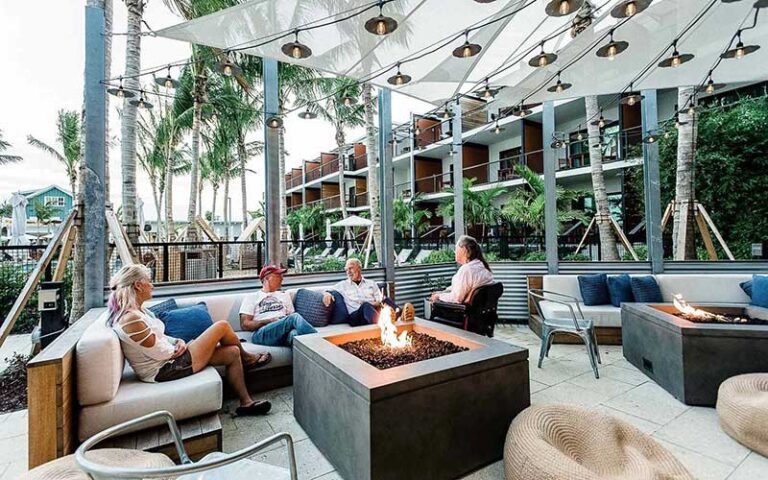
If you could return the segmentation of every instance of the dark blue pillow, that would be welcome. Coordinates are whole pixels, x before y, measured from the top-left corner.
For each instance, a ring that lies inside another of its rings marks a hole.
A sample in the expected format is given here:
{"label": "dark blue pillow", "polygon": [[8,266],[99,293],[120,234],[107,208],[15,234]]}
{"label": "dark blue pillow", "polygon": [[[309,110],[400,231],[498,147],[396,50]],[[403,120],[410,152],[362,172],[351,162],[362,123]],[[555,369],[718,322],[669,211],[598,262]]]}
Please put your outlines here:
{"label": "dark blue pillow", "polygon": [[635,302],[644,303],[659,303],[663,302],[661,291],[654,277],[652,276],[641,276],[639,277],[631,277],[631,288],[634,299]]}
{"label": "dark blue pillow", "polygon": [[294,306],[297,313],[298,313],[314,327],[324,327],[330,322],[333,306],[326,307],[323,303],[323,298],[324,292],[306,289],[299,289],[294,299]]}
{"label": "dark blue pillow", "polygon": [[768,276],[762,275],[753,275],[752,284],[752,296],[751,305],[760,306],[758,307],[768,308]]}
{"label": "dark blue pillow", "polygon": [[630,276],[627,274],[621,274],[607,277],[607,282],[610,296],[611,304],[616,307],[620,307],[622,302],[634,302],[634,297],[632,293],[631,282]]}
{"label": "dark blue pillow", "polygon": [[753,288],[753,281],[751,280],[747,280],[749,281],[742,282],[741,281],[740,286],[745,293],[751,298],[752,298]]}
{"label": "dark blue pillow", "polygon": [[169,299],[167,300],[152,306],[147,309],[152,312],[156,317],[160,318],[161,314],[173,310],[177,310],[178,306],[175,299]]}
{"label": "dark blue pillow", "polygon": [[168,336],[179,338],[188,343],[193,340],[214,324],[205,303],[201,303],[187,307],[179,308],[161,313],[158,317],[165,325],[165,332]]}
{"label": "dark blue pillow", "polygon": [[577,277],[581,294],[584,304],[588,306],[597,305],[603,305],[610,304],[611,300],[608,288],[606,274],[596,274],[592,275],[580,275]]}
{"label": "dark blue pillow", "polygon": [[342,294],[334,290],[328,291],[333,295],[334,299],[332,315],[331,316],[330,324],[339,324],[348,323],[349,314]]}

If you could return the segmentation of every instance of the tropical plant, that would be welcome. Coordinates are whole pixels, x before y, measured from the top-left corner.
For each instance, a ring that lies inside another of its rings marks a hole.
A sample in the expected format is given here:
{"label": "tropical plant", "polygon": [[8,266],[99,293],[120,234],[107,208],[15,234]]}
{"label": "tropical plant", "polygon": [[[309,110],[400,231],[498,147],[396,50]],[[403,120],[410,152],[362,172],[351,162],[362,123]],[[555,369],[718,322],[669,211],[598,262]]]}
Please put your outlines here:
{"label": "tropical plant", "polygon": [[[513,190],[501,212],[503,217],[512,222],[531,229],[535,235],[541,235],[544,231],[545,202],[544,183],[542,178],[535,172],[525,165],[515,165],[515,173],[523,179],[526,184]],[[584,192],[564,189],[558,186],[556,190],[558,230],[562,230],[564,225],[576,220],[586,224],[586,217],[583,211],[573,208],[573,203],[586,194]]]}
{"label": "tropical plant", "polygon": [[593,139],[601,139],[602,132],[599,125],[592,121],[598,117],[599,113],[598,100],[596,96],[584,96],[588,131],[590,167],[596,208],[595,221],[598,228],[601,248],[602,261],[615,261],[619,259],[616,241],[611,224],[605,180],[603,172],[601,142]]}
{"label": "tropical plant", "polygon": [[0,205],[0,218],[7,217],[11,217],[12,215],[12,211],[13,209],[11,205],[8,201],[3,201]]}
{"label": "tropical plant", "polygon": [[[464,178],[463,183],[464,219],[466,227],[471,227],[477,225],[482,226],[482,234],[484,237],[487,225],[495,225],[501,216],[501,208],[493,204],[495,200],[507,192],[506,188],[499,186],[492,186],[488,188],[480,190],[472,190],[476,178]],[[440,206],[438,208],[438,215],[444,217],[452,217],[454,213],[454,196],[452,195],[441,200]],[[448,187],[443,191],[453,194],[454,190],[453,187]]]}
{"label": "tropical plant", "polygon": [[81,131],[78,112],[74,111],[59,110],[56,123],[57,129],[57,141],[61,147],[61,151],[28,134],[27,140],[29,144],[47,153],[63,164],[65,168],[73,198],[77,195],[77,175],[79,166],[82,156],[82,142]]}
{"label": "tropical plant", "polygon": [[323,207],[319,204],[305,205],[288,213],[286,217],[286,222],[289,226],[295,239],[299,237],[299,225],[302,224],[305,231],[305,236],[308,232],[312,236],[320,235],[325,221],[325,212]]}
{"label": "tropical plant", "polygon": [[393,221],[395,230],[401,232],[403,237],[407,237],[415,225],[416,234],[423,233],[430,226],[425,222],[432,217],[432,213],[427,210],[417,209],[415,206],[420,199],[421,195],[417,193],[409,202],[399,197],[393,201]]}
{"label": "tropical plant", "polygon": [[4,151],[11,147],[11,144],[3,139],[3,133],[0,129],[0,165],[2,165],[10,163],[14,163],[22,161],[22,157],[17,155],[5,154]]}
{"label": "tropical plant", "polygon": [[452,250],[443,249],[434,251],[429,254],[424,261],[424,263],[432,264],[435,263],[455,263],[455,252]]}
{"label": "tropical plant", "polygon": [[33,209],[34,213],[38,227],[41,225],[48,225],[56,212],[55,207],[51,204],[45,203],[38,200],[33,203]]}

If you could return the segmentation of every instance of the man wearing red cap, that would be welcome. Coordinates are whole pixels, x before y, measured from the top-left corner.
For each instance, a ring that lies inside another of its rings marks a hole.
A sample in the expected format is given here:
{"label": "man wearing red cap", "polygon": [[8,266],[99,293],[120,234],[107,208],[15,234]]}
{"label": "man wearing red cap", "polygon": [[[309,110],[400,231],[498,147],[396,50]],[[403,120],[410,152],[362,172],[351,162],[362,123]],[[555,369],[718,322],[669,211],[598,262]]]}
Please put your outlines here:
{"label": "man wearing red cap", "polygon": [[240,323],[243,330],[254,332],[252,338],[252,343],[268,346],[291,346],[295,336],[316,333],[315,329],[299,314],[295,312],[290,294],[280,290],[286,270],[273,264],[262,267],[259,276],[262,282],[262,289],[244,299],[240,308]]}

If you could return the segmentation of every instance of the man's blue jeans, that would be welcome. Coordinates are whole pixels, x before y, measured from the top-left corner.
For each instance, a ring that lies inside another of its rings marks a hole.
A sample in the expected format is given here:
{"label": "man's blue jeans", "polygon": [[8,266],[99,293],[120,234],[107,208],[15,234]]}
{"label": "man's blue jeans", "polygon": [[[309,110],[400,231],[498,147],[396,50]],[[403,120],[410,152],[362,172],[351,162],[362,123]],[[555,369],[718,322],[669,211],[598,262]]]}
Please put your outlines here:
{"label": "man's blue jeans", "polygon": [[[379,312],[371,303],[365,302],[355,311],[350,314],[348,322],[351,326],[357,326],[377,323]],[[399,308],[390,298],[385,297],[381,303],[390,307],[397,312],[397,317],[398,319],[402,311],[397,311]]]}
{"label": "man's blue jeans", "polygon": [[316,333],[315,328],[310,324],[298,313],[293,313],[281,319],[272,322],[259,328],[252,336],[252,342],[256,344],[268,346],[292,346],[294,336]]}

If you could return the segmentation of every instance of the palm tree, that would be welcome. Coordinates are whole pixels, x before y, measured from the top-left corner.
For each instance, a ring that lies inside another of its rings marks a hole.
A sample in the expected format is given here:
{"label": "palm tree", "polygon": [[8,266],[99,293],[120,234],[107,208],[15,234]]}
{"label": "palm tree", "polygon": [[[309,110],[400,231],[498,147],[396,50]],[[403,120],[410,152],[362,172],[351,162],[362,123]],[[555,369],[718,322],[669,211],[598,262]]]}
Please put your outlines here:
{"label": "palm tree", "polygon": [[56,125],[57,123],[57,140],[63,150],[58,150],[46,143],[28,134],[27,140],[29,144],[51,155],[65,166],[67,176],[69,180],[69,185],[74,199],[76,196],[76,187],[78,170],[82,155],[82,147],[80,123],[78,113],[75,111],[59,110]]}
{"label": "palm tree", "polygon": [[598,100],[596,96],[586,96],[585,105],[588,129],[590,166],[592,179],[596,210],[595,218],[599,233],[602,261],[618,261],[619,257],[615,237],[612,230],[611,221],[604,176],[603,172],[601,142],[593,140],[601,137],[600,127],[592,121],[599,116]]}
{"label": "palm tree", "polygon": [[[531,229],[535,235],[542,235],[545,227],[545,206],[546,200],[544,182],[540,175],[524,165],[515,165],[515,173],[523,179],[525,185],[513,190],[510,197],[502,209],[501,213],[502,217],[514,223]],[[570,223],[576,220],[586,224],[586,215],[582,211],[573,208],[573,203],[584,195],[583,191],[567,190],[557,186],[556,195],[558,230],[562,230],[565,224]]]}
{"label": "palm tree", "polygon": [[[676,173],[675,206],[673,220],[673,260],[688,260],[697,258],[695,246],[694,231],[694,179],[695,175],[694,164],[697,135],[695,111],[690,113],[684,108],[679,114],[679,123],[677,141],[677,158]],[[694,87],[679,87],[678,92],[678,105],[686,105],[694,96]],[[687,209],[686,221],[682,223],[681,209]]]}
{"label": "palm tree", "polygon": [[376,107],[371,84],[366,82],[362,86],[362,101],[364,109],[364,116],[366,135],[366,149],[368,170],[367,187],[371,219],[373,223],[373,239],[374,249],[379,259],[385,258],[382,252],[381,237],[380,192],[379,185],[379,166],[378,162],[381,161],[378,150],[376,130],[374,123],[374,118]]}
{"label": "palm tree", "polygon": [[[483,231],[482,235],[485,236],[486,228],[488,224],[496,224],[501,215],[501,210],[499,206],[494,205],[493,201],[498,198],[506,192],[505,187],[495,186],[481,190],[472,190],[476,178],[464,178],[463,184],[464,206],[464,217],[468,228],[477,225],[482,225]],[[438,214],[443,217],[452,217],[454,213],[454,199],[453,195],[442,200],[438,210]],[[448,187],[445,192],[454,193],[454,188]]]}
{"label": "palm tree", "polygon": [[49,224],[55,212],[54,206],[50,204],[41,202],[39,200],[34,202],[33,207],[38,227],[42,224],[43,225]]}
{"label": "palm tree", "polygon": [[410,201],[406,201],[402,198],[396,198],[393,202],[393,219],[394,229],[401,232],[402,236],[406,237],[411,231],[413,225],[417,233],[422,233],[427,229],[428,224],[424,222],[432,217],[432,213],[428,210],[416,209],[415,206],[419,200],[421,194],[417,193]]}
{"label": "palm tree", "polygon": [[8,149],[12,145],[8,142],[3,140],[3,134],[1,129],[0,131],[0,165],[19,162],[23,160],[21,156],[7,154],[1,153]]}

